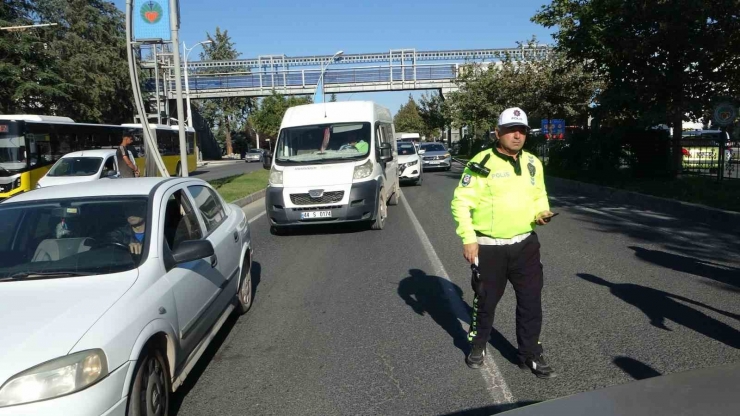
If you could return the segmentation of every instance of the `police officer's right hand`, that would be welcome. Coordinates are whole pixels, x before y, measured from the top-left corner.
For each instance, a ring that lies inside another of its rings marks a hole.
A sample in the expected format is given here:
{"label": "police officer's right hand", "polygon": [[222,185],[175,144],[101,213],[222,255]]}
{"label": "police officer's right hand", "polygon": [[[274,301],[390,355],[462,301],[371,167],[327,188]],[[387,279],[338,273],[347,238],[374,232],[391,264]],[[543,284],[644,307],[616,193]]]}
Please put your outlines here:
{"label": "police officer's right hand", "polygon": [[478,243],[471,243],[469,244],[464,244],[463,251],[465,252],[463,253],[464,257],[469,263],[474,264],[476,259],[478,256],[478,252],[479,248]]}

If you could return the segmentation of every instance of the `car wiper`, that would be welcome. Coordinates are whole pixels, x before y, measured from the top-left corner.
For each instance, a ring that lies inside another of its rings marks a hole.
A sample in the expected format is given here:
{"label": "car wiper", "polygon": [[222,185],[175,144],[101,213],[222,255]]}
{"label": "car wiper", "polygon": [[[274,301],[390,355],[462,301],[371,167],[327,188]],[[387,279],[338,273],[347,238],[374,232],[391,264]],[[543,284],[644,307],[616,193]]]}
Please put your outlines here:
{"label": "car wiper", "polygon": [[95,273],[83,272],[19,272],[3,278],[0,278],[0,282],[6,281],[29,280],[36,280],[58,278],[72,277],[85,276],[93,275]]}

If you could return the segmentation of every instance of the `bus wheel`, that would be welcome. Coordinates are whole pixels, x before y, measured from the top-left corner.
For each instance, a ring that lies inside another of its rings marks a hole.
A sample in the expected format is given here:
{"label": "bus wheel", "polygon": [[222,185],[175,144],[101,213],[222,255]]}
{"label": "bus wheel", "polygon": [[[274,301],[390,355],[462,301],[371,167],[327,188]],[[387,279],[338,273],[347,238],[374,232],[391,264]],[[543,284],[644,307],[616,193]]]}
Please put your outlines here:
{"label": "bus wheel", "polygon": [[179,161],[176,168],[176,176],[178,177],[182,177],[182,169],[181,164]]}

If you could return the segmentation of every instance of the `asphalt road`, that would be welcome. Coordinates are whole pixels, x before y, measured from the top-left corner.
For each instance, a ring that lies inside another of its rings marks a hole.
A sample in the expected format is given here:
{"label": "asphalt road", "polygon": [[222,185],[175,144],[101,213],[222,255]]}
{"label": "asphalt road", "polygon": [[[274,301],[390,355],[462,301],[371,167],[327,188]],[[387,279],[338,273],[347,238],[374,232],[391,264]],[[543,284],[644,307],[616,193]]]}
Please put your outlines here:
{"label": "asphalt road", "polygon": [[[547,356],[560,374],[555,380],[540,380],[515,366],[514,297],[510,286],[497,309],[487,371],[471,370],[464,365],[465,331],[472,298],[468,273],[448,207],[460,173],[450,172],[427,173],[422,187],[404,187],[402,205],[390,208],[386,229],[378,232],[354,228],[320,228],[280,237],[270,235],[264,215],[251,223],[256,253],[253,274],[258,283],[253,309],[242,318],[228,322],[175,399],[171,414],[186,415],[218,414],[223,415],[264,414],[284,415],[405,414],[421,415],[490,414],[523,405],[652,376],[740,361],[740,245],[737,236],[700,226],[694,221],[562,193],[551,193],[552,210],[562,214],[539,231],[545,272],[543,345]],[[259,212],[260,201],[250,208],[252,214]]]}
{"label": "asphalt road", "polygon": [[228,160],[222,161],[213,161],[202,167],[200,167],[189,175],[208,181],[239,175],[261,169],[263,169],[262,163],[256,162],[247,163],[243,160],[236,160],[234,161]]}

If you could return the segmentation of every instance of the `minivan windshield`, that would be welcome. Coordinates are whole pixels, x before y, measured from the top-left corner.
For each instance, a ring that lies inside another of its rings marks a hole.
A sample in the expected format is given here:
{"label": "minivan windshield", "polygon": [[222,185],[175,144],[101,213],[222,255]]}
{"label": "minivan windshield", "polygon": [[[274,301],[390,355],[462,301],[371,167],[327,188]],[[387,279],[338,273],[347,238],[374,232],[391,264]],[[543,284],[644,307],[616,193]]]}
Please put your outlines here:
{"label": "minivan windshield", "polygon": [[275,152],[276,152],[276,163],[300,163],[338,161],[364,158],[369,154],[371,139],[371,123],[339,123],[337,124],[325,124],[285,128],[281,130]]}
{"label": "minivan windshield", "polygon": [[[0,205],[0,282],[19,281],[30,279],[71,277],[82,275],[105,274],[120,272],[138,267],[143,256],[134,252],[144,253],[143,248],[149,236],[149,230],[146,223],[148,199],[144,197],[124,197],[94,198],[88,197],[18,203],[8,203]],[[138,245],[142,250],[132,250],[132,245]]]}
{"label": "minivan windshield", "polygon": [[89,176],[97,174],[98,171],[102,163],[103,159],[99,157],[65,157],[55,164],[47,175],[52,177],[65,176]]}

